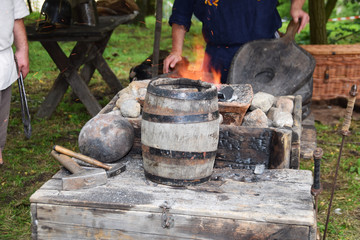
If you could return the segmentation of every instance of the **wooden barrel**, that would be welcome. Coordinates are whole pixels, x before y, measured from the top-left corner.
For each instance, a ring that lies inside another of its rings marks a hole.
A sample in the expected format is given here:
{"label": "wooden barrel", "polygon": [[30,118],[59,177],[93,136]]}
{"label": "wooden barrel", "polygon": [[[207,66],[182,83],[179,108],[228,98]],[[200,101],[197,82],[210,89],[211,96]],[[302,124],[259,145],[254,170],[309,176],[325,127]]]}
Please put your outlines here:
{"label": "wooden barrel", "polygon": [[208,180],[212,173],[218,144],[219,132],[219,119],[217,90],[214,85],[199,80],[160,78],[150,82],[148,86],[142,114],[141,139],[142,147],[143,165],[146,177],[155,182],[174,186],[191,185],[203,182]]}

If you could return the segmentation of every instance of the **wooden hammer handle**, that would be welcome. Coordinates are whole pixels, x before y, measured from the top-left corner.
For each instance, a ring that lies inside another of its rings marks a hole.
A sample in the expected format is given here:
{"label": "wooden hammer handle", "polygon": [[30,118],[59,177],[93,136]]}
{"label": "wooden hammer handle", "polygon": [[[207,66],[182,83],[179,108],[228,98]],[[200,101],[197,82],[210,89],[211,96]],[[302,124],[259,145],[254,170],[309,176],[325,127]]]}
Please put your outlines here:
{"label": "wooden hammer handle", "polygon": [[282,37],[282,41],[283,41],[288,44],[289,44],[294,41],[295,37],[296,34],[298,30],[300,25],[301,19],[299,19],[299,20],[296,24],[292,19],[288,25],[285,35]]}
{"label": "wooden hammer handle", "polygon": [[99,161],[95,159],[79,153],[74,152],[68,149],[58,145],[56,145],[52,148],[56,151],[60,153],[62,153],[71,157],[72,157],[76,158],[93,165],[109,170],[111,169],[111,166],[106,165]]}
{"label": "wooden hammer handle", "polygon": [[53,150],[52,149],[51,154],[52,156],[62,164],[62,166],[63,166],[72,173],[74,174],[79,172],[83,170],[81,166],[76,163],[73,159],[65,155],[59,153]]}

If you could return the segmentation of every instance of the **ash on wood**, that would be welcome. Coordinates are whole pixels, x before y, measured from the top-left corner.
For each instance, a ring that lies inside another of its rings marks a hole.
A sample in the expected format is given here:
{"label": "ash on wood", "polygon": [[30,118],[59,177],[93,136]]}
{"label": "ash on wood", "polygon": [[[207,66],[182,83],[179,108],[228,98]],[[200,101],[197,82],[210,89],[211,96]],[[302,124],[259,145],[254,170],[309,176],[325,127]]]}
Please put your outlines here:
{"label": "ash on wood", "polygon": [[[142,169],[141,160],[128,159],[126,171],[120,175],[109,179],[106,185],[77,191],[62,191],[59,178],[55,176],[47,182],[31,196],[32,233],[33,239],[94,239],[94,235],[101,239],[311,239],[315,239],[316,223],[312,196],[310,192],[312,181],[311,171],[286,169],[278,170],[267,170],[261,175],[254,175],[250,170],[216,169],[213,175],[213,180],[199,185],[177,188],[155,184],[146,180]],[[163,223],[167,220],[173,223],[168,225]]]}
{"label": "ash on wood", "polygon": [[262,164],[267,168],[289,168],[291,140],[291,130],[271,128],[252,128],[228,126],[221,125],[220,129],[220,133],[218,149],[216,159],[215,166],[220,168],[227,167],[242,169],[255,169],[255,166]]}

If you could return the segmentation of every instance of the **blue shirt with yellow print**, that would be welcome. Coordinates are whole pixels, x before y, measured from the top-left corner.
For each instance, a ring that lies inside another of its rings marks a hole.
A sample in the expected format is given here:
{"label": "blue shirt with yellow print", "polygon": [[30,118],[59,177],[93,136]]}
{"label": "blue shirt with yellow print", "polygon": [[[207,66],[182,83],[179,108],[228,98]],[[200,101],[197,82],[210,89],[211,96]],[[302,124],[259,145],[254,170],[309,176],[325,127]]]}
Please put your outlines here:
{"label": "blue shirt with yellow print", "polygon": [[170,26],[174,23],[185,26],[188,31],[191,26],[191,18],[193,14],[203,23],[202,32],[207,45],[206,50],[207,54],[211,57],[210,66],[216,70],[221,71],[222,75],[221,82],[226,83],[227,74],[233,57],[241,45],[250,41],[261,39],[267,39],[274,38],[274,34],[281,26],[281,18],[276,8],[277,4],[277,0],[175,0],[173,7],[172,14],[169,20]]}

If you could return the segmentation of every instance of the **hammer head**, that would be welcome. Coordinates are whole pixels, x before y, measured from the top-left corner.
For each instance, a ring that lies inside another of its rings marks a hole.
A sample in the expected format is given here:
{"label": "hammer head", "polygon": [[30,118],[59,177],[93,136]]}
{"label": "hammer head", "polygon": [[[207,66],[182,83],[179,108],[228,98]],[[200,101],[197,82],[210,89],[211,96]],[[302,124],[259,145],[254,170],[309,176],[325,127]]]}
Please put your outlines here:
{"label": "hammer head", "polygon": [[113,166],[108,170],[106,172],[108,177],[112,177],[118,175],[126,170],[126,165],[122,163],[119,163]]}
{"label": "hammer head", "polygon": [[85,188],[89,188],[102,185],[107,183],[107,175],[104,169],[95,169],[87,170],[89,169],[84,169],[76,173],[62,178],[62,184],[63,190],[75,190]]}

